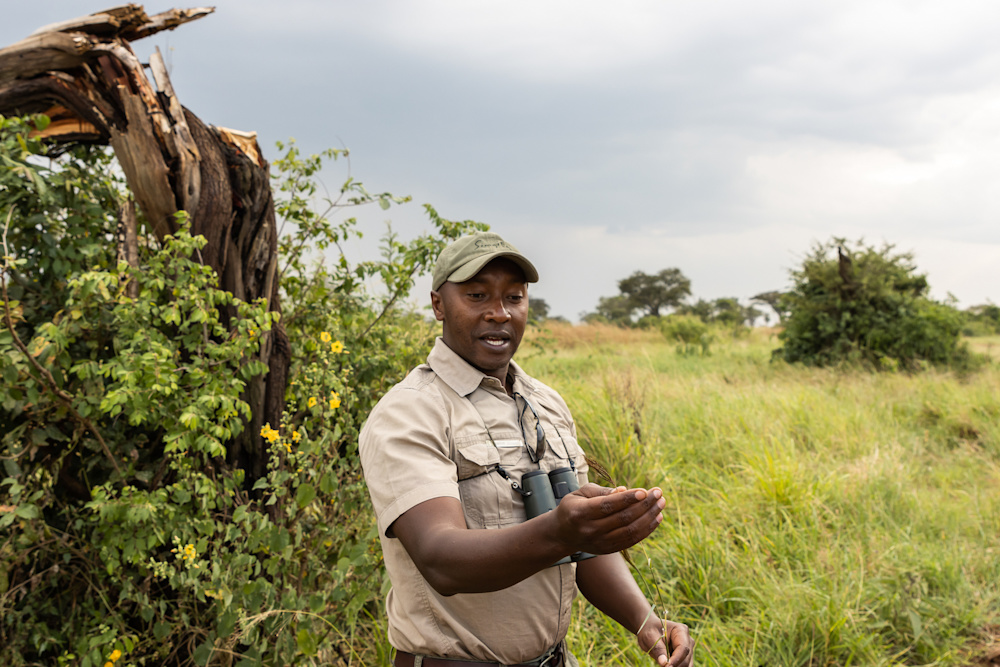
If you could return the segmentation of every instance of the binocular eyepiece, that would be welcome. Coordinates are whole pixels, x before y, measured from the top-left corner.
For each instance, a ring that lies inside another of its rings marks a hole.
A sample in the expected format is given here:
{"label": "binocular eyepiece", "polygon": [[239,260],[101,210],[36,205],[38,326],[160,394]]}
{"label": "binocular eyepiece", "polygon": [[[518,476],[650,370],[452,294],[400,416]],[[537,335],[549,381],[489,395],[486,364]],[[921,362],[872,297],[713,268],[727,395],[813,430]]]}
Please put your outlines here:
{"label": "binocular eyepiece", "polygon": [[[546,474],[543,470],[537,470],[526,473],[522,476],[521,484],[524,490],[523,496],[527,518],[530,519],[555,509],[562,498],[580,488],[576,472],[568,467],[560,467]],[[559,565],[595,557],[587,552],[577,552],[558,561],[555,565]]]}

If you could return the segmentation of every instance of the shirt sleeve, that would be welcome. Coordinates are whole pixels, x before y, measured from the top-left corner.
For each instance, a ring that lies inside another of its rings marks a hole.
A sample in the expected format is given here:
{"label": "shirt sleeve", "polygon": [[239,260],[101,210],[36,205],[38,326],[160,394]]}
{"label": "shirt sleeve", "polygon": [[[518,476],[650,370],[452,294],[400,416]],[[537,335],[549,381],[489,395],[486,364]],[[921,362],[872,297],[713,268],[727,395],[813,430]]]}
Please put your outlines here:
{"label": "shirt sleeve", "polygon": [[360,434],[359,453],[365,478],[376,514],[380,533],[393,538],[392,523],[408,510],[425,501],[439,497],[460,498],[456,465],[451,458],[451,442],[450,424],[444,403],[430,390],[397,386],[382,398],[371,413]]}

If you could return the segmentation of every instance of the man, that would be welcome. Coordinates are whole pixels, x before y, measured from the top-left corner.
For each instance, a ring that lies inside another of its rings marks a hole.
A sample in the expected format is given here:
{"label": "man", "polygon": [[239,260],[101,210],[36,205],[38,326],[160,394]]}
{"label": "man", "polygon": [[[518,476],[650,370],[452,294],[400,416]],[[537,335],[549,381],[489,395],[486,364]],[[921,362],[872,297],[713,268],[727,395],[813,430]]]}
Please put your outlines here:
{"label": "man", "polygon": [[[587,466],[568,407],[555,391],[527,375],[512,359],[524,332],[528,314],[527,284],[539,280],[534,265],[496,234],[480,232],[455,241],[442,252],[433,272],[431,304],[443,330],[427,360],[385,395],[370,415],[360,435],[361,462],[376,512],[386,566],[392,585],[386,602],[395,667],[459,667],[463,665],[577,665],[563,643],[576,590],[635,635],[640,646],[658,665],[692,666],[694,645],[685,626],[658,619],[618,552],[647,538],[661,521],[664,502],[661,489],[610,489],[587,483]],[[575,471],[582,488],[563,497],[555,508],[529,519],[523,498],[529,477],[561,468]]]}

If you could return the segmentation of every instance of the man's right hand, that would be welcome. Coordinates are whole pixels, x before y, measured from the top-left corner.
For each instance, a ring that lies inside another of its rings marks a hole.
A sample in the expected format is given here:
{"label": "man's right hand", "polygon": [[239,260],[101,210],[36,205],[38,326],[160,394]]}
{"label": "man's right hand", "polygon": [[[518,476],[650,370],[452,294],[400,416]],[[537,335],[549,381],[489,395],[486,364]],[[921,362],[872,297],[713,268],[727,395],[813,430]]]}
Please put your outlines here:
{"label": "man's right hand", "polygon": [[556,538],[567,545],[572,551],[583,551],[595,554],[613,553],[631,547],[649,536],[663,520],[662,510],[665,505],[661,489],[627,489],[623,487],[609,488],[590,483],[563,497],[554,512],[557,525]]}

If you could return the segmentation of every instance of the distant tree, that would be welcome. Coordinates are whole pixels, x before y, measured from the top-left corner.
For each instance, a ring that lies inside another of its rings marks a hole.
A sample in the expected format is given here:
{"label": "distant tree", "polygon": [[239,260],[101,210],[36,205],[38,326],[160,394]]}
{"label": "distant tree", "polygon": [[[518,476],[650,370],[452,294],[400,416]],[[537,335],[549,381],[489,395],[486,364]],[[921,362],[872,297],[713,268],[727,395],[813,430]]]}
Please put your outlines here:
{"label": "distant tree", "polygon": [[652,275],[637,271],[627,278],[621,280],[618,284],[621,294],[628,298],[633,306],[633,310],[642,310],[648,315],[657,316],[661,315],[661,310],[678,306],[691,294],[690,281],[678,268],[669,268]]}
{"label": "distant tree", "polygon": [[784,296],[783,292],[775,291],[768,291],[756,295],[751,298],[751,303],[762,303],[767,305],[775,312],[779,324],[783,321],[786,314],[786,311],[782,304],[782,300]]}
{"label": "distant tree", "polygon": [[746,318],[746,313],[744,308],[739,302],[737,298],[731,297],[716,298],[712,303],[713,308],[712,317],[712,321],[729,326],[742,326]]}
{"label": "distant tree", "polygon": [[714,311],[712,302],[699,298],[696,302],[689,304],[683,304],[677,307],[675,312],[679,315],[687,315],[696,317],[706,324],[712,321]]}
{"label": "distant tree", "polygon": [[710,301],[700,299],[692,304],[683,304],[676,309],[676,314],[696,317],[706,324],[716,323],[728,326],[752,326],[756,318],[760,316],[761,312],[752,306],[745,306],[739,303],[738,299],[734,297],[723,297]]}
{"label": "distant tree", "polygon": [[582,311],[579,316],[582,323],[589,324],[605,324],[609,323],[606,317],[595,311],[593,312]]}
{"label": "distant tree", "polygon": [[600,297],[596,312],[601,317],[608,322],[623,325],[627,325],[632,323],[632,316],[635,310],[633,303],[627,296],[621,295],[609,297]]}
{"label": "distant tree", "polygon": [[964,311],[967,321],[963,331],[964,335],[972,336],[991,335],[1000,334],[1000,306],[990,303],[970,307]]}
{"label": "distant tree", "polygon": [[801,362],[811,365],[827,365],[844,361],[862,361],[876,368],[919,368],[922,363],[964,363],[970,358],[967,348],[959,343],[964,316],[951,305],[934,301],[927,296],[929,287],[925,275],[917,273],[911,253],[894,254],[892,244],[876,248],[865,245],[860,241],[851,245],[841,238],[816,245],[800,267],[791,272],[794,285],[781,302],[788,308],[784,331],[779,335],[784,344],[774,354],[791,362]]}
{"label": "distant tree", "polygon": [[549,306],[543,298],[537,297],[529,297],[529,312],[528,314],[529,322],[533,324],[540,324],[549,318]]}

